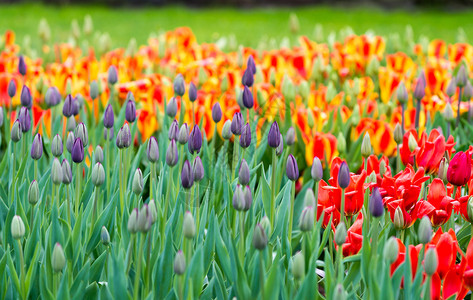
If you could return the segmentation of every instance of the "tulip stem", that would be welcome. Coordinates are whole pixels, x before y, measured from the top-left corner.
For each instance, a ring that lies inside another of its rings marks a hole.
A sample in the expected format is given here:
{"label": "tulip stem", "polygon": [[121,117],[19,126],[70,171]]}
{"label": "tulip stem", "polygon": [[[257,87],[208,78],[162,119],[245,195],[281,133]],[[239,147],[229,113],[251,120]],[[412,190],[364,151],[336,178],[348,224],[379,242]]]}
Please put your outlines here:
{"label": "tulip stem", "polygon": [[373,269],[376,269],[377,257],[377,244],[378,240],[379,222],[378,218],[373,218],[372,227],[373,225],[371,239],[372,237],[371,244],[371,257],[373,265]]}
{"label": "tulip stem", "polygon": [[66,192],[66,197],[67,207],[68,223],[71,224],[71,215],[70,202],[69,189],[69,185],[67,185],[65,186]]}
{"label": "tulip stem", "polygon": [[77,220],[79,212],[80,198],[80,192],[81,174],[80,175],[81,167],[81,163],[78,163],[76,166],[76,182],[75,191],[76,195],[75,200],[75,214],[76,220]]}
{"label": "tulip stem", "polygon": [[337,253],[336,252],[337,258],[337,264],[338,268],[337,273],[337,281],[339,284],[343,283],[343,276],[344,272],[343,261],[343,246],[338,246]]}
{"label": "tulip stem", "polygon": [[196,220],[197,236],[197,238],[199,234],[200,222],[200,210],[199,212],[200,207],[199,186],[200,186],[199,182],[196,182],[195,185],[196,193],[196,197],[195,201],[196,205],[195,210]]}
{"label": "tulip stem", "polygon": [[340,217],[340,221],[345,223],[346,225],[345,214],[345,189],[342,189],[341,202]]}
{"label": "tulip stem", "polygon": [[131,267],[131,264],[133,255],[133,251],[135,238],[135,234],[132,234],[130,240],[127,253],[127,263],[126,274],[128,274]]}
{"label": "tulip stem", "polygon": [[233,150],[232,167],[231,180],[230,184],[232,184],[235,178],[235,172],[238,161],[238,154],[239,150],[238,147],[238,143],[235,136],[233,144]]}
{"label": "tulip stem", "polygon": [[404,136],[405,132],[405,107],[403,103],[401,105],[401,117],[402,115],[401,122],[402,136]]}
{"label": "tulip stem", "polygon": [[460,110],[460,106],[462,98],[462,87],[459,87],[458,105],[457,108],[457,114],[456,127],[458,128],[460,124],[460,115],[461,117]]}
{"label": "tulip stem", "polygon": [[244,222],[244,212],[240,212],[239,214],[240,220],[240,240],[239,244],[240,260],[242,264],[242,267],[244,267],[244,259],[245,245],[245,241]]}
{"label": "tulip stem", "polygon": [[276,153],[276,149],[272,149],[272,163],[271,184],[271,194],[270,209],[271,211],[270,216],[271,230],[274,230],[275,212],[275,188],[276,182],[275,184],[276,178],[276,170],[277,162]]}
{"label": "tulip stem", "polygon": [[38,178],[38,163],[36,159],[34,161],[34,178],[32,178],[39,181]]}
{"label": "tulip stem", "polygon": [[400,147],[398,143],[397,145],[397,155],[396,160],[397,166],[396,170],[397,168],[397,172],[400,172],[401,168],[400,164],[401,160],[400,151]]}
{"label": "tulip stem", "polygon": [[[137,269],[136,269],[134,285],[133,293],[134,293],[133,299],[136,300],[138,299],[139,293],[139,284],[141,276],[141,271],[142,259],[143,258],[138,255]],[[139,249],[137,253],[140,254],[143,253],[144,239],[145,241],[146,235],[144,232],[141,236],[139,243]]]}
{"label": "tulip stem", "polygon": [[290,251],[292,254],[292,235],[293,217],[294,211],[295,193],[295,181],[293,181],[292,184],[292,193],[290,205],[289,225],[288,234],[288,235]]}
{"label": "tulip stem", "polygon": [[123,150],[119,150],[119,188],[120,196],[120,213],[121,217],[123,215],[124,207],[124,172],[123,167],[124,169],[123,158]]}
{"label": "tulip stem", "polygon": [[90,237],[91,239],[95,223],[96,215],[97,206],[98,198],[99,190],[98,192],[98,187],[95,187],[94,199],[93,206],[92,219],[91,224]]}
{"label": "tulip stem", "polygon": [[259,263],[260,271],[260,284],[261,296],[261,300],[263,300],[265,299],[264,292],[264,263],[263,252],[261,251],[259,251],[259,257],[260,265]]}
{"label": "tulip stem", "polygon": [[19,251],[20,263],[20,283],[23,285],[20,292],[21,294],[22,299],[26,299],[26,296],[27,288],[30,288],[25,286],[25,271],[24,256],[21,241],[20,243],[20,239],[17,239],[17,243]]}
{"label": "tulip stem", "polygon": [[178,292],[178,300],[182,300],[184,299],[183,294],[183,286],[182,279],[183,279],[181,275],[177,275],[177,284],[178,288],[177,286]]}
{"label": "tulip stem", "polygon": [[149,198],[150,200],[153,199],[153,191],[154,173],[155,163],[151,162],[150,165],[150,169],[149,184],[150,190],[149,194]]}
{"label": "tulip stem", "polygon": [[429,299],[431,298],[430,294],[431,292],[431,276],[427,276],[423,287],[423,291],[422,295],[423,299]]}
{"label": "tulip stem", "polygon": [[420,117],[421,103],[421,99],[418,99],[416,105],[415,122],[415,126],[416,130],[419,130],[419,121]]}
{"label": "tulip stem", "polygon": [[[173,178],[171,175],[172,168],[170,168],[169,171],[170,176],[168,176],[167,191],[166,191],[168,196],[164,200],[163,202],[164,206],[163,216],[162,216],[160,232],[161,236],[161,250],[165,249],[164,248],[165,233],[165,229],[168,211],[168,202],[170,198],[171,200],[171,188],[173,185]],[[157,203],[157,200],[155,200],[155,203]]]}

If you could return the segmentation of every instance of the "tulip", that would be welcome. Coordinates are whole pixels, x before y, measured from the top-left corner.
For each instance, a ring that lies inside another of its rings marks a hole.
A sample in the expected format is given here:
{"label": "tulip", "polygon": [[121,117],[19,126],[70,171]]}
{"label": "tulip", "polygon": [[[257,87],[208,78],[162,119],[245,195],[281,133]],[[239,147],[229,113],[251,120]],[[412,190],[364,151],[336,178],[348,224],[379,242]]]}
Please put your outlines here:
{"label": "tulip", "polygon": [[82,142],[84,147],[86,147],[88,144],[88,132],[86,127],[84,123],[83,124],[82,122],[78,124],[74,132],[74,136],[77,138],[80,138]]}
{"label": "tulip", "polygon": [[347,163],[344,161],[343,161],[340,166],[338,176],[338,183],[341,188],[344,189],[348,187],[350,183],[350,172]]}
{"label": "tulip", "polygon": [[447,174],[447,178],[448,182],[457,187],[462,186],[466,184],[470,178],[471,174],[471,153],[467,152],[460,151],[455,154],[448,167]]}
{"label": "tulip", "polygon": [[153,136],[149,138],[147,148],[147,155],[148,159],[151,163],[155,163],[158,161],[159,157],[159,148],[158,143],[155,137]]}
{"label": "tulip", "polygon": [[244,85],[246,87],[252,87],[254,83],[254,74],[251,70],[247,68],[244,72],[244,73],[242,77],[242,85]]}
{"label": "tulip", "polygon": [[84,157],[84,148],[82,142],[83,141],[79,138],[75,138],[71,152],[71,157],[73,162],[77,163],[81,163],[83,161]]}
{"label": "tulip", "polygon": [[76,116],[80,113],[81,105],[80,99],[82,99],[82,98],[79,93],[79,95],[74,98],[73,97],[72,106],[72,113],[75,117]]}
{"label": "tulip", "polygon": [[63,107],[63,115],[67,118],[71,117],[73,114],[73,100],[71,95],[69,93],[66,97]]}
{"label": "tulip", "polygon": [[114,125],[114,115],[113,108],[111,104],[108,104],[104,112],[103,123],[105,128],[112,128]]}
{"label": "tulip", "polygon": [[274,121],[271,126],[268,135],[268,145],[273,148],[277,148],[279,146],[280,142],[280,137],[281,135],[279,129],[278,123],[275,121]]}
{"label": "tulip", "polygon": [[394,130],[394,139],[396,143],[398,145],[402,143],[403,139],[403,135],[401,125],[398,123],[397,123]]}
{"label": "tulip", "polygon": [[129,123],[125,123],[120,129],[117,135],[116,141],[116,145],[119,149],[128,148],[131,144],[131,133],[128,124]]}
{"label": "tulip", "polygon": [[11,79],[9,83],[7,91],[10,98],[12,98],[16,95],[16,91],[17,89],[16,84],[14,79]]}
{"label": "tulip", "polygon": [[63,248],[62,247],[59,243],[56,243],[53,249],[51,260],[51,265],[53,269],[53,271],[57,273],[62,271],[64,268],[66,264],[66,260]]}
{"label": "tulip", "polygon": [[104,157],[103,150],[101,146],[97,145],[94,152],[94,161],[97,162],[103,163]]}
{"label": "tulip", "polygon": [[286,167],[286,174],[289,179],[293,181],[296,181],[299,177],[299,172],[297,162],[293,155],[291,153],[288,157]]}
{"label": "tulip", "polygon": [[190,161],[186,160],[183,165],[181,173],[181,183],[182,187],[186,189],[190,189],[192,187],[194,180],[194,173],[191,167]]}
{"label": "tulip", "polygon": [[188,144],[188,148],[190,153],[192,154],[196,153],[198,154],[200,152],[202,144],[202,134],[198,125],[195,125],[192,130],[189,137]]}
{"label": "tulip", "polygon": [[243,91],[242,100],[243,104],[247,109],[251,109],[254,105],[254,100],[253,95],[248,87],[249,86],[245,86]]}
{"label": "tulip", "polygon": [[424,262],[424,266],[425,272],[428,276],[432,276],[433,275],[437,272],[438,264],[438,256],[437,252],[434,247],[429,247],[426,253]]}
{"label": "tulip", "polygon": [[242,114],[240,112],[236,112],[233,117],[231,124],[231,131],[234,135],[238,136],[240,135],[242,130],[243,124]]}
{"label": "tulip", "polygon": [[177,139],[180,144],[183,145],[187,143],[189,138],[189,129],[187,123],[183,123],[179,131]]}
{"label": "tulip", "polygon": [[305,207],[301,214],[299,224],[300,230],[303,232],[307,232],[312,231],[314,224],[314,210],[312,206],[308,206],[306,207]]}
{"label": "tulip", "polygon": [[118,80],[118,73],[117,68],[113,65],[111,65],[108,69],[108,75],[107,79],[109,84],[114,85]]}
{"label": "tulip", "polygon": [[71,183],[72,181],[72,170],[68,161],[69,160],[63,159],[61,166],[62,170],[62,174],[63,176],[62,182],[67,185]]}
{"label": "tulip", "polygon": [[319,158],[318,157],[314,157],[313,162],[311,169],[311,177],[317,182],[318,182],[323,179],[323,169],[322,164]]}
{"label": "tulip", "polygon": [[174,273],[178,275],[182,275],[185,273],[186,267],[186,261],[184,253],[183,254],[182,250],[179,250],[176,254],[174,261],[173,266]]}
{"label": "tulip", "polygon": [[339,153],[345,153],[346,151],[346,140],[344,135],[340,132],[337,137],[337,149]]}
{"label": "tulip", "polygon": [[30,184],[28,190],[27,198],[29,203],[34,206],[39,200],[39,189],[38,182],[35,180],[33,180]]}
{"label": "tulip", "polygon": [[97,162],[92,169],[91,178],[92,183],[97,187],[102,185],[105,181],[105,171],[102,164],[99,162]]}
{"label": "tulip", "polygon": [[457,86],[460,88],[462,88],[466,86],[468,79],[469,75],[468,77],[467,71],[464,64],[461,64],[456,77]]}
{"label": "tulip", "polygon": [[201,181],[204,177],[204,170],[201,158],[198,156],[196,156],[193,162],[193,169],[194,177],[194,181],[197,182]]}
{"label": "tulip", "polygon": [[15,120],[12,126],[11,133],[11,138],[14,143],[15,143],[21,140],[23,132],[22,132],[20,120],[18,119],[16,120]]}
{"label": "tulip", "polygon": [[55,87],[49,87],[46,93],[45,98],[45,102],[49,107],[53,107],[57,105],[61,102],[61,96],[58,89]]}
{"label": "tulip", "polygon": [[245,149],[249,147],[251,143],[251,129],[249,123],[246,123],[245,127],[244,125],[243,127],[240,138],[240,146]]}
{"label": "tulip", "polygon": [[89,94],[92,100],[93,99],[97,99],[99,95],[99,86],[97,81],[95,80],[93,80],[90,84],[90,90]]}
{"label": "tulip", "polygon": [[173,140],[173,139],[177,140],[179,133],[179,125],[177,121],[178,120],[173,120],[173,121],[170,126],[168,132],[168,138],[169,140]]}
{"label": "tulip", "polygon": [[226,140],[229,140],[233,135],[232,130],[231,132],[231,127],[232,121],[228,120],[224,123],[222,130],[222,138]]}
{"label": "tulip", "polygon": [[104,226],[102,226],[101,231],[101,236],[100,234],[101,239],[101,243],[105,246],[108,246],[110,243],[110,236],[108,231],[106,227]]}
{"label": "tulip", "polygon": [[43,144],[41,135],[39,133],[37,134],[36,134],[32,143],[31,150],[31,156],[34,160],[38,160],[41,158],[43,151]]}
{"label": "tulip", "polygon": [[144,186],[144,182],[143,175],[140,169],[141,168],[137,168],[134,174],[132,184],[132,190],[135,195],[140,195],[143,190]]}
{"label": "tulip", "polygon": [[132,100],[128,100],[126,106],[125,114],[125,118],[128,123],[134,123],[134,122],[136,119],[136,106],[134,101]]}
{"label": "tulip", "polygon": [[418,232],[418,238],[420,243],[425,245],[426,244],[430,242],[432,238],[432,224],[430,220],[427,216],[424,216],[421,221],[419,225]]}
{"label": "tulip", "polygon": [[21,103],[21,105],[29,109],[31,109],[32,105],[32,98],[30,90],[25,84],[22,89],[20,97]]}
{"label": "tulip", "polygon": [[63,179],[62,168],[61,164],[58,159],[59,158],[54,158],[53,163],[51,169],[51,182],[52,180],[53,184],[58,185],[62,183]]}
{"label": "tulip", "polygon": [[253,236],[252,244],[257,250],[261,251],[265,249],[268,243],[268,239],[265,231],[260,223],[257,223],[257,224],[254,229]]}
{"label": "tulip", "polygon": [[280,142],[277,148],[276,149],[276,155],[279,156],[281,155],[284,149],[284,140],[282,136],[282,134],[280,134],[280,138],[279,140]]}
{"label": "tulip", "polygon": [[173,84],[174,93],[177,95],[182,97],[185,93],[185,83],[182,74],[178,74],[175,78]]}
{"label": "tulip", "polygon": [[244,185],[248,185],[250,180],[250,172],[249,167],[245,159],[242,159],[239,172],[239,180],[240,184]]}
{"label": "tulip", "polygon": [[152,218],[151,213],[147,204],[144,204],[139,212],[137,221],[136,222],[136,230],[142,233],[147,233],[151,227],[152,223]]}
{"label": "tulip", "polygon": [[30,130],[31,126],[31,120],[29,111],[26,107],[22,107],[20,110],[19,115],[19,121],[21,125],[21,129],[23,133],[27,132]]}
{"label": "tulip", "polygon": [[18,67],[18,72],[23,76],[25,76],[27,71],[27,68],[26,63],[23,56],[19,56]]}
{"label": "tulip", "polygon": [[365,133],[361,146],[361,153],[362,157],[366,159],[367,158],[371,155],[372,151],[372,148],[370,136],[368,133]]}
{"label": "tulip", "polygon": [[345,243],[347,236],[347,232],[345,224],[342,222],[340,222],[337,227],[336,230],[334,239],[336,244],[340,247]]}
{"label": "tulip", "polygon": [[397,240],[395,237],[390,237],[387,241],[384,247],[383,255],[384,257],[387,261],[388,265],[390,265],[396,261],[398,257],[399,247]]}
{"label": "tulip", "polygon": [[11,230],[12,238],[16,240],[19,240],[23,238],[25,234],[25,226],[20,216],[16,215],[12,218],[11,226]]}
{"label": "tulip", "polygon": [[398,86],[397,89],[397,97],[398,101],[402,104],[405,104],[408,100],[408,94],[407,89],[403,81],[401,81]]}
{"label": "tulip", "polygon": [[249,55],[247,62],[247,69],[251,70],[251,73],[254,74],[256,73],[256,67],[254,59],[252,55]]}
{"label": "tulip", "polygon": [[295,131],[293,127],[290,127],[286,133],[285,141],[288,146],[292,146],[295,142]]}
{"label": "tulip", "polygon": [[233,206],[235,210],[239,211],[243,211],[245,207],[245,203],[244,194],[242,187],[240,184],[237,184],[237,185],[233,194],[232,203]]}
{"label": "tulip", "polygon": [[139,214],[139,212],[137,208],[134,208],[130,215],[128,220],[127,227],[128,231],[132,234],[136,233],[138,230],[137,231],[137,226]]}
{"label": "tulip", "polygon": [[212,110],[212,118],[215,123],[219,123],[221,121],[222,117],[222,112],[221,107],[218,101],[213,105]]}
{"label": "tulip", "polygon": [[192,103],[193,102],[197,99],[197,89],[195,85],[191,82],[189,86],[188,97],[189,95],[189,99]]}
{"label": "tulip", "polygon": [[384,211],[383,200],[378,188],[379,187],[374,187],[371,194],[369,204],[369,210],[372,216],[376,218],[380,217],[383,215]]}
{"label": "tulip", "polygon": [[175,140],[171,140],[171,141],[166,152],[166,164],[171,167],[174,167],[178,162],[178,151],[177,146]]}
{"label": "tulip", "polygon": [[177,103],[177,101],[175,97],[172,97],[169,101],[166,106],[166,115],[170,117],[170,118],[174,118],[176,116],[178,108]]}
{"label": "tulip", "polygon": [[451,98],[455,95],[457,86],[456,78],[454,77],[452,77],[448,85],[447,86],[446,91],[445,93]]}
{"label": "tulip", "polygon": [[196,229],[194,219],[190,211],[186,211],[186,212],[184,215],[182,229],[183,227],[183,233],[184,237],[188,239],[192,239],[194,238],[196,233]]}

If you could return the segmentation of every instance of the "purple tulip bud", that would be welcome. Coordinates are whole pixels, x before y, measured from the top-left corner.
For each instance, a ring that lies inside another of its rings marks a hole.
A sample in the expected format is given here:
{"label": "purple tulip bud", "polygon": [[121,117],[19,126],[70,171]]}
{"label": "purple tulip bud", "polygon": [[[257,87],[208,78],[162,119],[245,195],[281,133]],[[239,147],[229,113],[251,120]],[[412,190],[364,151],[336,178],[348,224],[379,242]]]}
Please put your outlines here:
{"label": "purple tulip bud", "polygon": [[468,80],[469,75],[468,77],[467,71],[464,64],[462,64],[459,69],[456,78],[457,86],[460,87],[460,88],[465,86]]}
{"label": "purple tulip bud", "polygon": [[189,138],[189,129],[187,123],[183,123],[179,131],[178,138],[178,142],[182,145],[186,144]]}
{"label": "purple tulip bud", "polygon": [[245,186],[243,189],[244,203],[244,211],[248,211],[251,207],[252,203],[252,194],[251,190],[249,186]]}
{"label": "purple tulip bud", "polygon": [[198,156],[196,156],[193,162],[193,166],[194,178],[195,182],[199,182],[200,181],[204,178],[205,172],[204,174],[204,169],[201,158]]}
{"label": "purple tulip bud", "polygon": [[77,138],[80,138],[84,147],[86,147],[88,144],[88,132],[86,127],[84,123],[82,122],[78,124],[74,132],[74,136]]}
{"label": "purple tulip bud", "polygon": [[177,105],[177,101],[175,97],[172,97],[167,104],[166,109],[166,113],[169,117],[174,118],[177,114],[178,107]]}
{"label": "purple tulip bud", "polygon": [[21,125],[21,129],[23,133],[28,132],[31,128],[31,120],[29,111],[26,107],[22,107],[20,110],[19,115],[19,120]]}
{"label": "purple tulip bud", "polygon": [[171,167],[174,167],[178,162],[178,157],[179,159],[177,145],[174,139],[170,141],[170,143],[166,152],[166,164]]}
{"label": "purple tulip bud", "polygon": [[80,111],[81,106],[79,98],[77,96],[73,98],[72,103],[72,113],[75,117],[76,116],[80,113]]}
{"label": "purple tulip bud", "polygon": [[105,128],[112,128],[114,125],[114,115],[113,108],[111,104],[108,104],[104,112],[103,123]]}
{"label": "purple tulip bud", "polygon": [[43,144],[41,135],[39,133],[37,134],[36,134],[33,140],[31,148],[31,156],[34,160],[38,160],[41,158],[43,151]]}
{"label": "purple tulip bud", "polygon": [[12,126],[11,133],[11,138],[14,143],[15,143],[21,140],[22,136],[22,132],[20,120],[18,119],[16,120],[15,120]]}
{"label": "purple tulip bud", "polygon": [[199,153],[202,145],[202,134],[198,125],[195,125],[193,128],[192,132],[190,134],[188,142],[188,148],[190,153],[193,154],[195,153],[193,152]]}
{"label": "purple tulip bud", "polygon": [[242,159],[239,172],[239,180],[240,184],[244,185],[248,185],[250,180],[250,172],[249,167],[245,159]]}
{"label": "purple tulip bud", "polygon": [[280,134],[280,142],[277,148],[276,149],[276,155],[279,156],[283,153],[284,147],[284,140],[282,136],[282,134]]}
{"label": "purple tulip bud", "polygon": [[182,187],[186,189],[190,189],[192,187],[194,180],[194,173],[191,166],[190,162],[187,160],[186,160],[183,165],[181,173],[181,183]]}
{"label": "purple tulip bud", "polygon": [[193,102],[197,99],[197,89],[195,85],[191,81],[189,88],[188,94],[189,98],[190,101]]}
{"label": "purple tulip bud", "polygon": [[69,153],[72,153],[73,146],[75,141],[75,137],[73,132],[71,130],[68,134],[66,141],[66,148]]}
{"label": "purple tulip bud", "polygon": [[127,103],[125,113],[125,119],[130,123],[134,123],[134,122],[136,119],[136,106],[134,101],[132,100],[128,100]]}
{"label": "purple tulip bud", "polygon": [[116,67],[112,65],[111,65],[108,70],[108,83],[114,85],[118,80],[118,72]]}
{"label": "purple tulip bud", "polygon": [[288,146],[292,146],[295,142],[295,129],[291,126],[286,133],[285,141]]}
{"label": "purple tulip bud", "polygon": [[242,100],[243,104],[247,109],[251,109],[254,105],[254,102],[253,95],[250,90],[247,86],[245,86],[243,91]]}
{"label": "purple tulip bud", "polygon": [[254,83],[254,75],[251,70],[247,68],[244,73],[242,77],[242,85],[246,86],[247,87],[252,87]]}
{"label": "purple tulip bud", "polygon": [[169,128],[168,135],[169,140],[177,139],[179,134],[179,125],[177,121],[178,120],[173,120]]}
{"label": "purple tulip bud", "polygon": [[247,63],[247,69],[251,70],[251,71],[253,75],[256,74],[256,67],[254,59],[252,55],[251,54],[248,58]]}
{"label": "purple tulip bud", "polygon": [[185,82],[183,77],[182,74],[178,74],[174,80],[173,85],[174,93],[177,95],[182,97],[185,93]]}
{"label": "purple tulip bud", "polygon": [[19,59],[18,65],[18,69],[19,73],[23,76],[25,76],[27,71],[27,67],[23,56],[20,56]]}
{"label": "purple tulip bud", "polygon": [[45,102],[49,107],[53,107],[57,105],[61,102],[61,96],[58,89],[55,87],[49,87],[46,93],[45,98]]}
{"label": "purple tulip bud", "polygon": [[426,88],[425,76],[423,76],[423,71],[417,80],[417,81],[413,95],[415,99],[420,100],[425,97],[425,86]]}
{"label": "purple tulip bud", "polygon": [[149,161],[153,163],[157,162],[159,158],[159,148],[158,143],[155,137],[153,136],[151,136],[148,141],[147,150],[147,156]]}
{"label": "purple tulip bud", "polygon": [[61,156],[63,152],[63,143],[61,137],[60,138],[59,134],[56,134],[53,139],[51,145],[51,151],[54,156],[57,157]]}
{"label": "purple tulip bud", "polygon": [[316,156],[315,158],[314,156],[313,163],[311,169],[311,175],[313,179],[317,182],[319,182],[323,177],[323,169],[322,164],[319,158]]}
{"label": "purple tulip bud", "polygon": [[119,149],[128,148],[131,144],[131,133],[129,128],[128,123],[125,123],[120,129],[117,135],[116,142],[116,144]]}
{"label": "purple tulip bud", "polygon": [[289,179],[293,181],[296,181],[299,177],[299,172],[297,162],[293,155],[291,153],[288,157],[286,167],[286,174]]}
{"label": "purple tulip bud", "polygon": [[349,168],[346,162],[344,160],[339,167],[338,178],[338,183],[341,188],[344,189],[348,187],[350,183],[351,178],[350,177],[350,173]]}
{"label": "purple tulip bud", "polygon": [[73,99],[71,95],[69,95],[71,94],[67,95],[63,106],[63,115],[67,118],[71,117],[73,114]]}
{"label": "purple tulip bud", "polygon": [[231,130],[234,135],[239,136],[241,133],[243,125],[243,120],[242,115],[240,112],[236,112],[233,117],[231,125]]}
{"label": "purple tulip bud", "polygon": [[242,187],[240,184],[237,184],[237,185],[233,194],[232,203],[233,206],[235,210],[239,211],[243,211],[245,207],[245,203],[244,194]]}
{"label": "purple tulip bud", "polygon": [[25,84],[22,89],[20,97],[21,103],[21,105],[28,108],[29,110],[32,106],[32,98],[30,90]]}
{"label": "purple tulip bud", "polygon": [[61,165],[63,178],[62,182],[67,185],[71,183],[72,181],[72,170],[70,165],[67,159],[63,159],[62,163]]}
{"label": "purple tulip bud", "polygon": [[447,84],[446,92],[447,96],[452,97],[455,95],[456,91],[457,85],[455,77],[452,77],[448,85]]}
{"label": "purple tulip bud", "polygon": [[212,110],[212,118],[215,123],[219,123],[221,121],[222,117],[222,112],[221,107],[218,101],[213,105]]}
{"label": "purple tulip bud", "polygon": [[373,217],[377,218],[382,216],[384,212],[383,201],[382,197],[377,186],[372,189],[372,193],[370,197],[369,206],[369,210]]}
{"label": "purple tulip bud", "polygon": [[76,163],[80,163],[83,161],[84,157],[84,148],[82,142],[80,138],[76,138],[74,141],[73,147],[72,148],[71,155],[72,161]]}
{"label": "purple tulip bud", "polygon": [[279,146],[280,142],[281,136],[280,132],[279,127],[276,121],[274,121],[271,126],[268,135],[268,145],[273,148],[277,148]]}
{"label": "purple tulip bud", "polygon": [[17,90],[16,84],[14,80],[15,79],[11,79],[8,86],[8,94],[10,98],[13,98],[16,94],[16,88]]}
{"label": "purple tulip bud", "polygon": [[268,240],[265,229],[263,227],[260,223],[257,223],[254,230],[252,243],[255,248],[260,251],[264,250],[268,244]]}
{"label": "purple tulip bud", "polygon": [[243,127],[240,138],[240,145],[242,148],[246,148],[250,146],[251,142],[251,129],[249,123],[245,123],[247,124]]}

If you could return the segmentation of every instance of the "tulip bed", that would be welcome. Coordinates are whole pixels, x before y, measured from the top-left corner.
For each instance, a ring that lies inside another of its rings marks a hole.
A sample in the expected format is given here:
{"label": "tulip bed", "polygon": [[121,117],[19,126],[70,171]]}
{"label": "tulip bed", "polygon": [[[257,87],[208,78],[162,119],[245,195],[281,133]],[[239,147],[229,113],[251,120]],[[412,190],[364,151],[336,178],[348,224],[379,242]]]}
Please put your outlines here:
{"label": "tulip bed", "polygon": [[70,43],[51,44],[48,39],[49,26],[44,21],[39,32],[43,42],[40,59],[25,55],[15,41],[15,33],[9,30],[1,36],[0,71],[0,299],[153,299],[235,298],[240,299],[419,299],[464,299],[473,286],[473,206],[472,147],[471,70],[473,66],[473,45],[464,43],[407,39],[404,51],[391,47],[385,36],[347,34],[343,40],[328,40],[319,43],[301,35],[298,46],[263,50],[242,47],[236,51],[224,51],[215,44],[198,44],[190,28],[179,28],[149,39],[145,45],[109,50],[101,44],[90,48],[79,33]]}

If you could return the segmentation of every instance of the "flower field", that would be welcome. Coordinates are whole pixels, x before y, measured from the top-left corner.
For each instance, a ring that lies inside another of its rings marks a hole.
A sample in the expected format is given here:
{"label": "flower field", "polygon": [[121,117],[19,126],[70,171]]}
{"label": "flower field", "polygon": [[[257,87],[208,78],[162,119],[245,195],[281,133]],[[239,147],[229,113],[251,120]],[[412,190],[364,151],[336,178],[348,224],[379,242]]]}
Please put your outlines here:
{"label": "flower field", "polygon": [[[199,43],[189,27],[180,27],[149,38],[143,45],[133,41],[125,48],[112,48],[106,34],[94,33],[92,19],[87,17],[81,27],[73,23],[70,41],[58,43],[51,42],[51,29],[45,19],[39,25],[40,48],[20,46],[13,31],[0,32],[0,299],[313,299],[465,299],[473,287],[473,179],[472,175],[473,133],[472,84],[473,46],[465,42],[449,43],[439,39],[418,39],[408,36],[402,42],[370,33],[358,35],[346,29],[337,40],[331,34],[317,41],[300,35],[295,46],[283,43],[265,50],[242,46],[232,50],[217,43]],[[296,33],[297,18],[290,21]]]}

